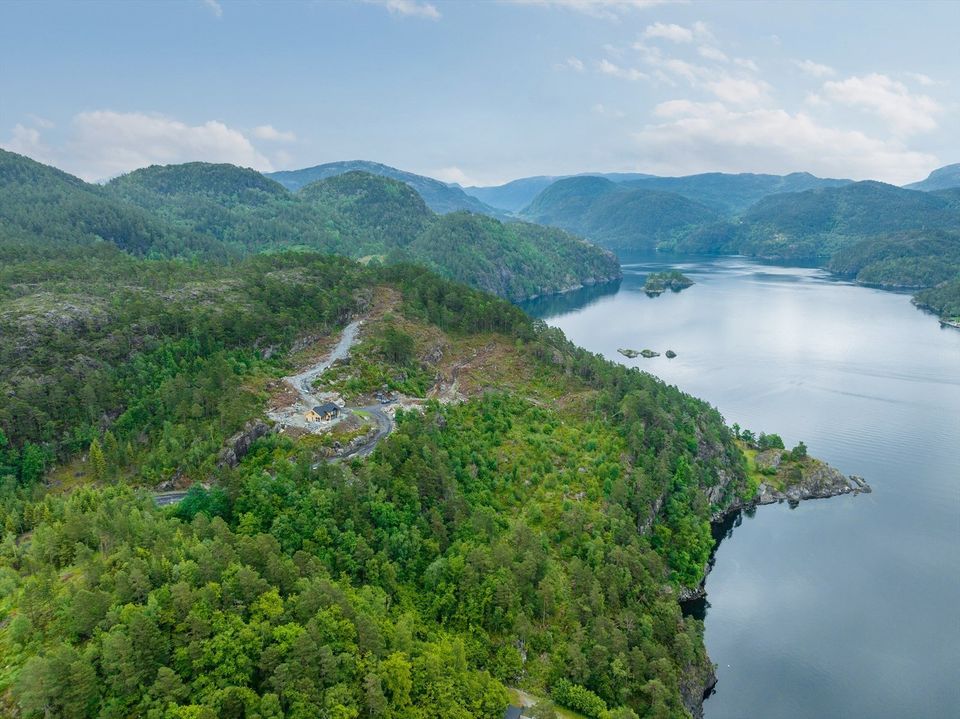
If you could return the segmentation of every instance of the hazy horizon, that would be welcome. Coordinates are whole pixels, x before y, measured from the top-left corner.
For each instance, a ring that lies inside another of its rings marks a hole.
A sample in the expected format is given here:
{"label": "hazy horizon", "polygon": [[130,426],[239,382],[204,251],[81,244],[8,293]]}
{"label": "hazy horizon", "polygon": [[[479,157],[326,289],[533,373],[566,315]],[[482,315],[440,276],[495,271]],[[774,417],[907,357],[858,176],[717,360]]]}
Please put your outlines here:
{"label": "hazy horizon", "polygon": [[528,176],[623,172],[678,176],[705,172],[810,173],[823,177],[878,180],[899,185],[923,179],[933,169],[960,160],[957,89],[960,68],[947,51],[960,24],[960,3],[689,3],[648,0],[517,0],[498,2],[370,0],[277,4],[203,0],[162,3],[5,2],[0,7],[0,146],[95,181],[149,165],[196,161],[227,162],[269,172],[359,157],[460,185],[493,185]]}

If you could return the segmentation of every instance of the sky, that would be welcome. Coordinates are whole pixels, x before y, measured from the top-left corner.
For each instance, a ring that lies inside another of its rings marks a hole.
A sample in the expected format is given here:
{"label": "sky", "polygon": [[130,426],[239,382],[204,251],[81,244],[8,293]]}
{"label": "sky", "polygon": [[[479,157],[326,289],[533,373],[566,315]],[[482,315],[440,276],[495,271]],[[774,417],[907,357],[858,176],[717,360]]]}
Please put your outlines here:
{"label": "sky", "polygon": [[701,172],[811,172],[818,175],[908,183],[960,157],[960,2],[675,2],[652,0],[328,0],[299,2],[220,0],[73,2],[2,0],[0,4],[0,145],[94,182],[144,166],[197,160],[232,163],[265,171],[298,168],[338,160],[367,159],[460,184],[496,184],[523,176],[621,170],[676,176]]}

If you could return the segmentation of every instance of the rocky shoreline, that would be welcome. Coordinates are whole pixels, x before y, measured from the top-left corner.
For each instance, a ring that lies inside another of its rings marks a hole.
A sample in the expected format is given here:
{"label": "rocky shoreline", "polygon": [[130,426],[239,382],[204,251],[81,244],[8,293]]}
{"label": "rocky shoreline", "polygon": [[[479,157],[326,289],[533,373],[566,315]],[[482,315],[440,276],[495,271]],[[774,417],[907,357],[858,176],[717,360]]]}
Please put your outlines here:
{"label": "rocky shoreline", "polygon": [[[844,474],[824,461],[805,457],[802,462],[792,463],[788,460],[790,453],[780,449],[771,449],[757,454],[755,464],[762,469],[773,470],[770,483],[761,482],[755,494],[746,500],[736,496],[728,506],[712,514],[711,525],[716,533],[742,512],[752,510],[759,506],[785,502],[794,507],[801,501],[872,492],[870,485],[860,476]],[[691,672],[682,692],[685,707],[695,719],[703,719],[703,701],[712,693],[717,682],[715,668],[711,663],[709,672]],[[683,587],[678,594],[680,604],[689,604],[706,599],[706,579],[713,566],[719,539],[705,569],[703,579],[697,587]]]}

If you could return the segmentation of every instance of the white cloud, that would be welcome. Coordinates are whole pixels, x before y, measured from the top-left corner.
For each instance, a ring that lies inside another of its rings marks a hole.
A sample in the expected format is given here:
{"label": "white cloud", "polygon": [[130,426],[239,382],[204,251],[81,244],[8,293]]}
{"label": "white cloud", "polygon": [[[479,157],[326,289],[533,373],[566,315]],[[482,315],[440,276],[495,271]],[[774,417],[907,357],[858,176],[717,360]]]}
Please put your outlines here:
{"label": "white cloud", "polygon": [[634,68],[624,68],[611,62],[606,59],[602,59],[598,64],[598,68],[601,73],[607,75],[627,80],[634,81],[649,79],[647,74]]}
{"label": "white cloud", "polygon": [[700,103],[687,100],[675,100],[657,105],[654,112],[657,121],[646,126],[634,135],[642,157],[649,162],[648,171],[670,173],[684,172],[691,173],[718,170],[733,172],[782,172],[806,170],[825,176],[872,178],[899,184],[921,175],[939,163],[934,155],[909,150],[898,142],[871,137],[859,131],[843,130],[822,125],[804,113],[791,113],[781,109],[734,110],[719,102]]}
{"label": "white cloud", "polygon": [[794,61],[794,64],[804,73],[813,77],[820,78],[829,77],[835,75],[836,71],[830,66],[807,59],[800,61]]}
{"label": "white cloud", "polygon": [[392,14],[404,16],[424,18],[434,20],[440,20],[441,14],[433,4],[419,0],[363,0],[366,2],[383,6]]}
{"label": "white cloud", "polygon": [[28,127],[18,123],[13,128],[9,140],[0,144],[1,148],[20,154],[25,155],[42,162],[50,162],[50,149],[42,141],[40,131],[34,127]]}
{"label": "white cloud", "polygon": [[549,8],[558,8],[578,12],[599,18],[610,19],[618,19],[621,14],[630,11],[683,1],[684,0],[501,0],[509,4],[539,6]]}
{"label": "white cloud", "polygon": [[563,63],[557,63],[554,67],[559,70],[570,70],[581,73],[585,70],[585,66],[582,60],[574,56],[570,56]]}
{"label": "white cloud", "polygon": [[252,132],[253,136],[259,139],[270,141],[291,142],[296,141],[296,135],[291,131],[280,131],[268,124],[255,127]]}
{"label": "white cloud", "polygon": [[688,43],[693,41],[694,34],[691,29],[679,25],[658,22],[647,26],[643,33],[643,37],[648,39],[655,38],[663,39],[679,43]]}
{"label": "white cloud", "polygon": [[734,63],[739,66],[752,72],[759,72],[759,67],[753,60],[745,58],[735,58]]}
{"label": "white cloud", "polygon": [[927,87],[944,84],[943,82],[939,82],[927,75],[922,73],[916,73],[908,72],[903,75],[920,85]]}
{"label": "white cloud", "polygon": [[698,48],[698,52],[701,57],[718,62],[727,62],[728,59],[727,55],[717,48],[712,46],[705,45]]}
{"label": "white cloud", "polygon": [[705,82],[704,87],[717,97],[728,103],[743,104],[755,102],[763,99],[770,87],[764,81],[723,76],[717,79]]}
{"label": "white cloud", "polygon": [[475,178],[466,174],[461,168],[454,166],[449,166],[426,172],[428,177],[432,177],[446,183],[453,184],[458,184],[465,187],[475,186],[479,186],[483,184]]}
{"label": "white cloud", "polygon": [[72,119],[73,136],[61,152],[63,167],[88,180],[102,179],[152,164],[167,164],[194,161],[225,162],[261,170],[272,170],[271,163],[242,132],[217,121],[209,121],[199,125],[190,125],[168,117],[137,112],[123,113],[102,110],[80,113]]}
{"label": "white cloud", "polygon": [[202,0],[203,4],[213,13],[215,17],[220,18],[223,14],[223,10],[218,0]]}
{"label": "white cloud", "polygon": [[648,39],[662,39],[677,43],[691,43],[694,39],[705,40],[714,39],[705,22],[697,21],[690,28],[670,23],[655,22],[645,28],[642,37]]}
{"label": "white cloud", "polygon": [[824,84],[824,93],[833,101],[851,107],[859,108],[875,114],[887,122],[893,131],[903,135],[932,130],[937,127],[936,115],[943,109],[934,99],[926,95],[914,94],[902,83],[882,74],[871,74],[861,77],[853,76],[841,81],[829,81]]}
{"label": "white cloud", "polygon": [[[740,104],[764,101],[771,87],[767,83],[737,70],[732,70],[716,64],[708,65],[695,63],[675,57],[666,56],[660,48],[637,41],[632,47],[638,51],[643,62],[651,69],[650,73],[634,70],[635,77],[629,77],[625,79],[642,79],[653,78],[664,84],[675,85],[677,80],[685,81],[693,88],[710,93],[724,101]],[[623,73],[614,72],[612,68],[600,66],[601,71],[614,76],[625,77]],[[740,66],[747,62],[755,69],[753,63],[738,58],[734,61]],[[698,32],[706,32],[706,27],[701,27]]]}

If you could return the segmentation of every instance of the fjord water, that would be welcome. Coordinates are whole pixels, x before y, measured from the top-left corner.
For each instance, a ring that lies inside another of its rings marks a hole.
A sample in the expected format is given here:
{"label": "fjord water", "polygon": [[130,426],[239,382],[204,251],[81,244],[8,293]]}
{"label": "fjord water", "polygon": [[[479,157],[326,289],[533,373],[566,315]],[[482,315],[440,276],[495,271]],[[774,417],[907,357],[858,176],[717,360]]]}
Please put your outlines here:
{"label": "fjord water", "polygon": [[[707,584],[706,645],[720,677],[715,693],[705,704],[706,719],[892,718],[958,716],[960,707],[960,330],[940,327],[934,317],[914,309],[907,296],[837,282],[820,270],[766,266],[737,258],[687,259],[624,259],[624,279],[618,288],[597,288],[527,304],[527,311],[562,329],[573,342],[630,366],[637,366],[717,406],[730,424],[781,434],[789,448],[799,440],[845,473],[865,476],[874,494],[762,507],[743,519],[721,543]],[[641,289],[646,273],[675,266],[697,282],[687,290],[649,299]],[[618,347],[677,352],[677,358],[628,359],[617,353]]]}

